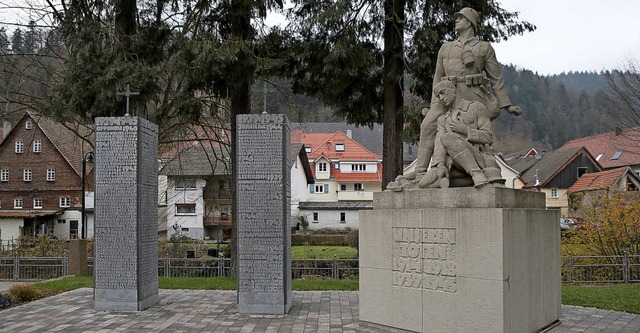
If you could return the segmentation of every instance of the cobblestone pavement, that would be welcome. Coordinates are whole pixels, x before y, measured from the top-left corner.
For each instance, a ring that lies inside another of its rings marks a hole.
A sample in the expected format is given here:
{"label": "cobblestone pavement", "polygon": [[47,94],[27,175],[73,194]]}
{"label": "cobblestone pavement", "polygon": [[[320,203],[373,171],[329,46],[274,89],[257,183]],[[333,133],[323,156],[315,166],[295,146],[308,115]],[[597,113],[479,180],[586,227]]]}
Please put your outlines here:
{"label": "cobblestone pavement", "polygon": [[[142,312],[120,313],[101,312],[93,310],[92,297],[92,289],[82,288],[16,307],[0,311],[0,332],[183,332],[330,332],[388,332],[379,328],[361,327],[358,322],[358,292],[338,291],[293,292],[293,305],[288,315],[237,315],[236,291],[164,290],[160,290],[160,304]],[[561,324],[547,331],[551,333],[570,332],[601,333],[618,332],[640,332],[640,316],[626,313],[573,306],[563,306],[563,318]]]}

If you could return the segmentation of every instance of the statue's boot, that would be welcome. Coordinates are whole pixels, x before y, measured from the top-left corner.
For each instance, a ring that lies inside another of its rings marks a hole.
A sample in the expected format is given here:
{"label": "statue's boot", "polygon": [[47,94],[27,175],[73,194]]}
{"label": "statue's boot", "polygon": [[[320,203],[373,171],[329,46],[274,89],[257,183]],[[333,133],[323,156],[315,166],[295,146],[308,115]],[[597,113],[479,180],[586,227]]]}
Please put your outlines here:
{"label": "statue's boot", "polygon": [[465,149],[459,153],[455,156],[453,158],[454,161],[463,168],[466,172],[470,174],[474,183],[474,187],[478,188],[484,186],[489,182],[478,165],[473,154],[469,149]]}
{"label": "statue's boot", "polygon": [[500,170],[496,168],[490,167],[483,169],[483,173],[489,183],[496,185],[503,185],[506,181],[502,178]]}

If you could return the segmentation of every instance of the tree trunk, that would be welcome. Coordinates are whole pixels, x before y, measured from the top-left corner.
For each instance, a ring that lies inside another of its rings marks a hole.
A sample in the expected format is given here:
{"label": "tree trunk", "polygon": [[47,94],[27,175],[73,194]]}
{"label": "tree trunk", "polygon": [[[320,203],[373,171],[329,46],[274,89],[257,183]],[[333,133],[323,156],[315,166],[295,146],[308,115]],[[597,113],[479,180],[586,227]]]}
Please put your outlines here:
{"label": "tree trunk", "polygon": [[403,94],[404,58],[404,18],[405,0],[385,0],[384,6],[385,14],[385,20],[383,37],[384,41],[383,97],[383,171],[382,190],[402,172],[403,166],[403,148],[401,138],[401,134],[403,127],[403,107],[404,103]]}
{"label": "tree trunk", "polygon": [[[236,116],[240,114],[249,114],[251,109],[250,91],[251,83],[255,70],[255,61],[252,54],[248,50],[252,49],[248,47],[242,49],[237,55],[237,59],[234,65],[234,71],[235,75],[232,79],[230,86],[230,99],[231,105],[230,110],[231,122],[231,151],[230,155],[234,171],[231,176],[232,192],[232,219],[233,241],[231,252],[231,276],[237,276],[237,205],[235,192],[236,186],[237,147]],[[234,0],[230,12],[233,17],[231,19],[231,37],[233,41],[245,43],[249,43],[253,40],[252,30],[250,22],[251,14],[251,8],[249,2],[245,0]]]}

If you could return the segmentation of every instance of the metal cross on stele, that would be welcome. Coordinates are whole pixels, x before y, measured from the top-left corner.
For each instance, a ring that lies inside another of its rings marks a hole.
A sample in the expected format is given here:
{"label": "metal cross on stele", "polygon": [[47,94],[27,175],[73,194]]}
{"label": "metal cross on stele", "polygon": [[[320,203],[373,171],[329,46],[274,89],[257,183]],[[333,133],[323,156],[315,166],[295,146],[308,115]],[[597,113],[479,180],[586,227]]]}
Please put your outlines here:
{"label": "metal cross on stele", "polygon": [[127,84],[126,86],[126,90],[123,92],[117,92],[117,95],[120,96],[125,96],[126,98],[126,112],[125,116],[128,117],[130,116],[130,107],[129,100],[131,96],[141,94],[138,92],[132,92],[130,89],[130,84]]}

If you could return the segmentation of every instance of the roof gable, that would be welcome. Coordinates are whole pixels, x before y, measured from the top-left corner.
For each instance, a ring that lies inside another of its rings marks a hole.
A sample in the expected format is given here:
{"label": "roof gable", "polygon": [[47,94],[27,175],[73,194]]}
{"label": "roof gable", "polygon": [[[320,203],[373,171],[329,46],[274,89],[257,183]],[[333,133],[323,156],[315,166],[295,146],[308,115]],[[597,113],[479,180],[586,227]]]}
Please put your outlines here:
{"label": "roof gable", "polygon": [[600,166],[584,147],[578,147],[562,150],[558,150],[554,152],[543,155],[541,159],[531,166],[523,173],[521,178],[525,183],[525,187],[539,186],[543,187],[574,160],[579,157],[582,153],[586,154],[590,161],[601,170]]}
{"label": "roof gable", "polygon": [[17,123],[11,128],[2,141],[0,141],[0,145],[8,144],[6,141],[17,128],[22,127],[27,120],[33,121],[34,128],[38,128],[62,156],[71,167],[77,175],[81,175],[82,161],[86,153],[93,151],[93,148],[90,143],[94,141],[95,136],[92,130],[82,125],[66,124],[60,123],[32,111],[27,111]]}
{"label": "roof gable", "polygon": [[[306,146],[308,146],[308,141],[311,145],[312,151],[309,155],[309,159],[316,159],[321,156],[325,156],[330,160],[353,161],[376,161],[380,160],[380,156],[371,152],[357,142],[340,131],[330,134],[325,134],[315,133],[303,134],[301,138],[302,142]],[[336,150],[336,145],[342,145],[343,149],[341,150]],[[318,143],[323,137],[325,140],[318,144]]]}

